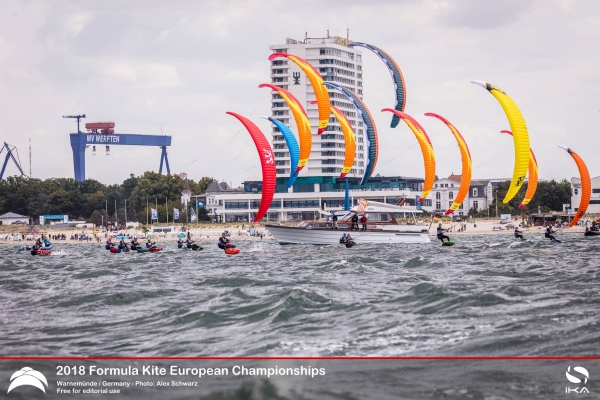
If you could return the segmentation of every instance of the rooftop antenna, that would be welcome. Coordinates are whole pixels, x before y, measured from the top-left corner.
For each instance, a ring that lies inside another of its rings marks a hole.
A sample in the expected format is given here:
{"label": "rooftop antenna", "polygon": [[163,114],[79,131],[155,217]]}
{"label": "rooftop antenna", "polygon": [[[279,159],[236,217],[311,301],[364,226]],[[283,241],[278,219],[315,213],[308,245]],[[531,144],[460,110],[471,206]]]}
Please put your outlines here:
{"label": "rooftop antenna", "polygon": [[349,40],[349,31],[350,33],[348,26],[347,28],[347,40]]}
{"label": "rooftop antenna", "polygon": [[29,138],[29,163],[30,169],[29,173],[30,172],[29,176],[31,179],[32,174],[31,159],[31,138]]}
{"label": "rooftop antenna", "polygon": [[76,118],[77,120],[77,133],[81,133],[80,128],[80,119],[82,118],[86,118],[86,115],[84,114],[80,115],[71,115],[63,116],[63,118]]}
{"label": "rooftop antenna", "polygon": [[327,38],[331,37],[330,36],[329,31],[329,27],[328,25],[327,34]]}

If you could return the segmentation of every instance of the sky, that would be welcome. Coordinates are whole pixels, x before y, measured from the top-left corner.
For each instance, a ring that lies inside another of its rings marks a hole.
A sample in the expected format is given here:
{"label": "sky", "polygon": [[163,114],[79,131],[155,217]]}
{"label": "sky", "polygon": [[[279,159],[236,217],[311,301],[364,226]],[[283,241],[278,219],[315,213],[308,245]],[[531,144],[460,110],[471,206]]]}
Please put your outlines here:
{"label": "sky", "polygon": [[[86,113],[85,122],[115,121],[117,133],[164,134],[174,137],[168,153],[172,173],[186,172],[193,180],[207,175],[237,186],[245,180],[261,180],[259,159],[251,139],[238,120],[224,113],[231,110],[251,118],[266,134],[270,132],[269,122],[258,117],[270,114],[270,95],[257,86],[269,81],[269,45],[284,44],[286,37],[297,39],[339,34],[352,40],[370,43],[387,51],[401,67],[407,87],[406,112],[416,118],[429,134],[435,151],[438,177],[461,172],[460,152],[450,131],[439,120],[422,116],[430,111],[448,118],[464,136],[473,158],[473,178],[511,178],[514,159],[512,139],[498,131],[510,128],[500,105],[486,90],[469,82],[477,78],[502,88],[518,104],[526,120],[541,179],[563,179],[578,175],[572,158],[556,145],[572,147],[587,163],[591,176],[600,176],[600,2],[591,0],[420,1],[416,0],[326,1],[6,1],[0,2],[0,120],[0,141],[17,146],[25,172],[29,173],[28,142],[32,143],[32,176],[36,178],[73,177],[73,162],[68,133],[77,131],[75,121],[60,116]],[[404,124],[390,129],[390,115],[379,110],[393,105],[394,93],[390,75],[378,57],[363,48],[364,99],[375,118],[380,138],[379,160],[374,174],[424,177],[422,157],[414,136]],[[161,149],[152,147],[112,146],[111,155],[87,153],[86,175],[107,184],[120,183],[132,173],[139,175],[149,170],[158,171]],[[17,168],[9,164],[7,174],[17,174]]]}

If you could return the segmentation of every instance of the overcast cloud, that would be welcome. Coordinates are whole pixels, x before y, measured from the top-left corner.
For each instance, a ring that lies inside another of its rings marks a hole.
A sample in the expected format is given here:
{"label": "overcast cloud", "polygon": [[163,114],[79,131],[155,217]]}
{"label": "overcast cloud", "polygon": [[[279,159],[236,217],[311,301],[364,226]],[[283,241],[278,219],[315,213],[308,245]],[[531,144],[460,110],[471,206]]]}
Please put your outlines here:
{"label": "overcast cloud", "polygon": [[[171,172],[187,172],[191,177],[212,176],[237,185],[244,180],[261,179],[253,143],[238,121],[224,113],[234,111],[249,117],[268,133],[271,127],[258,116],[270,114],[269,93],[256,87],[269,79],[269,45],[285,43],[285,38],[322,37],[329,33],[344,36],[348,25],[351,39],[371,43],[388,51],[402,68],[407,85],[407,112],[420,121],[432,139],[440,178],[460,171],[460,153],[450,132],[438,120],[422,116],[426,111],[444,115],[461,131],[472,152],[475,178],[512,177],[513,153],[511,138],[498,132],[510,128],[499,104],[485,90],[468,82],[473,79],[485,80],[505,90],[519,105],[525,117],[542,179],[569,178],[577,174],[575,164],[556,144],[572,147],[587,161],[592,177],[600,174],[600,90],[600,2],[552,0],[466,1],[360,1],[3,1],[0,5],[0,140],[17,146],[26,171],[28,139],[33,143],[33,177],[73,177],[73,165],[68,133],[75,131],[75,121],[62,119],[61,115],[87,113],[87,122],[115,120],[118,133],[160,134],[162,125],[164,133],[174,137],[169,152]],[[389,129],[390,116],[378,111],[393,104],[393,90],[389,74],[375,55],[364,51],[364,98],[378,124],[381,151],[375,174],[423,176],[422,157],[413,135],[404,124]],[[120,182],[130,174],[159,169],[160,149],[114,145],[110,156],[87,154],[87,176],[108,183]],[[7,173],[14,174],[17,168],[9,165]]]}

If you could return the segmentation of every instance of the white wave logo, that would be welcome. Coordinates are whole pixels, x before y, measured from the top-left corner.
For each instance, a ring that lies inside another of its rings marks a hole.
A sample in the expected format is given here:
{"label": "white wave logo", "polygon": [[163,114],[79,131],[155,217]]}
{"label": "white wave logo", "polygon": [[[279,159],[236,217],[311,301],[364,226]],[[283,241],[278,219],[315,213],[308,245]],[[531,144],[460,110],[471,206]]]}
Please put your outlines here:
{"label": "white wave logo", "polygon": [[[584,376],[583,381],[584,384],[586,384],[589,378],[589,375],[588,370],[582,367],[577,366],[573,368],[574,372],[576,372]],[[567,369],[566,374],[567,379],[572,383],[581,383],[582,379],[575,376],[570,373],[570,365]]]}
{"label": "white wave logo", "polygon": [[45,388],[43,384],[48,385],[47,381],[44,375],[41,373],[28,367],[25,367],[20,370],[16,372],[12,375],[10,379],[11,383],[8,389],[7,393],[9,393],[14,389],[20,386],[28,385],[36,387],[43,391],[45,393]]}

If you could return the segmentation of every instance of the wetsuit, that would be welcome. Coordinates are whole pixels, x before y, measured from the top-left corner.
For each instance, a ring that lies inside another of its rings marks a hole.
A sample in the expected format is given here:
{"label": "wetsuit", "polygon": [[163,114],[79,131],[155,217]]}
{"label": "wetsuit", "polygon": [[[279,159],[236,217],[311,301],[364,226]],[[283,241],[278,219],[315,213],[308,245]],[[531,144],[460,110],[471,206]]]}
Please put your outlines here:
{"label": "wetsuit", "polygon": [[549,238],[553,241],[556,241],[556,238],[552,235],[553,231],[552,230],[552,226],[548,226],[546,229],[545,233],[545,237],[548,238]]}
{"label": "wetsuit", "polygon": [[228,239],[225,237],[221,236],[219,239],[218,243],[218,247],[222,249],[226,249],[226,248],[231,246],[229,243],[229,239]]}
{"label": "wetsuit", "polygon": [[178,239],[177,244],[178,244],[178,248],[182,248],[183,246],[183,241],[180,239]]}
{"label": "wetsuit", "polygon": [[517,228],[516,230],[515,228],[514,233],[515,238],[521,238],[519,239],[524,240],[524,238],[521,233]]}
{"label": "wetsuit", "polygon": [[347,239],[346,235],[344,235],[340,238],[339,243],[341,244],[345,244],[347,243]]}
{"label": "wetsuit", "polygon": [[444,244],[444,239],[447,239],[449,242],[450,240],[450,238],[446,235],[444,235],[444,232],[442,228],[440,227],[438,227],[437,230],[437,238],[440,239]]}

